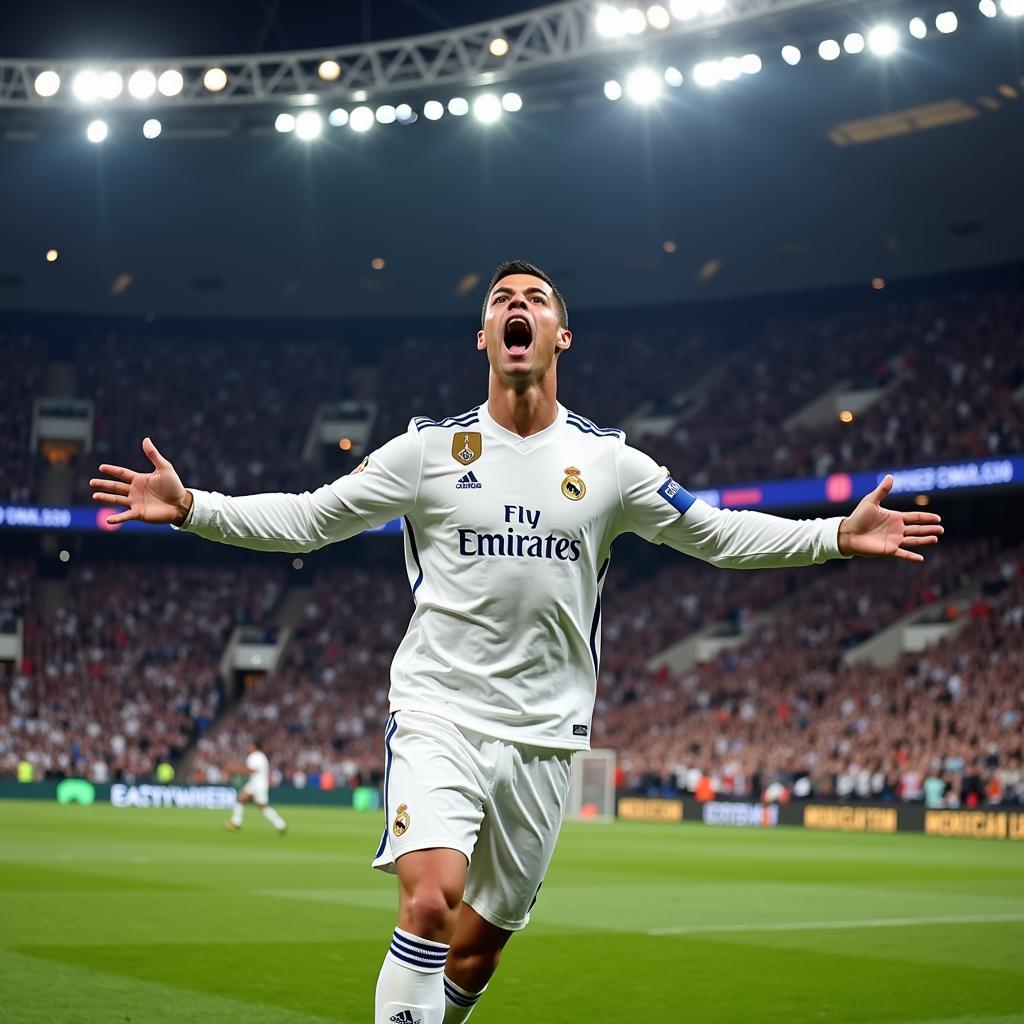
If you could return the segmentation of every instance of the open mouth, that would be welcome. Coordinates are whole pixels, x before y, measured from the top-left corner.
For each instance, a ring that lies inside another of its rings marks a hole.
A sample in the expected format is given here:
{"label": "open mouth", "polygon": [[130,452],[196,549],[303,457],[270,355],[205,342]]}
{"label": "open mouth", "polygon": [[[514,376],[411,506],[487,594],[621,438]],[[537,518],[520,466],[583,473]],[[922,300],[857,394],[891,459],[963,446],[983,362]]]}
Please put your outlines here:
{"label": "open mouth", "polygon": [[505,320],[503,340],[506,350],[513,355],[521,355],[526,353],[532,343],[533,332],[531,323],[525,316],[514,315]]}

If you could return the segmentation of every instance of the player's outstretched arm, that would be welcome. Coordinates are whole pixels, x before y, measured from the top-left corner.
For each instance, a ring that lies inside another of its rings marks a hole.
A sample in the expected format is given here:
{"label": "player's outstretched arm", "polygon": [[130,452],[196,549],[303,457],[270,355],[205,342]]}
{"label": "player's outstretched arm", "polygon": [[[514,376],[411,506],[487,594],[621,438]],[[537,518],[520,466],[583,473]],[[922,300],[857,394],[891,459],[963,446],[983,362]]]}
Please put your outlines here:
{"label": "player's outstretched arm", "polygon": [[923,555],[915,549],[935,545],[943,532],[940,515],[923,512],[903,512],[882,508],[881,503],[891,491],[894,482],[892,475],[886,475],[876,488],[859,502],[853,513],[841,522],[838,532],[838,545],[841,553],[846,556],[877,557],[893,557],[915,562],[923,561]]}
{"label": "player's outstretched arm", "polygon": [[172,464],[162,456],[151,439],[147,437],[142,441],[142,450],[154,468],[149,472],[135,471],[125,467],[101,464],[98,471],[109,479],[95,478],[89,481],[94,491],[93,498],[98,503],[122,507],[127,506],[126,510],[108,517],[108,523],[115,525],[134,520],[155,524],[171,524],[180,526],[188,515],[192,504],[192,495],[182,484]]}
{"label": "player's outstretched arm", "polygon": [[94,501],[128,508],[107,520],[113,524],[136,520],[157,524],[172,524],[204,538],[256,550],[306,552],[356,535],[407,513],[414,505],[418,489],[421,449],[417,433],[411,428],[373,453],[356,472],[312,491],[299,494],[267,493],[237,497],[184,487],[172,465],[162,457],[148,437],[142,447],[153,466],[153,472],[137,472],[125,467],[104,465],[99,468],[109,479],[92,479]]}

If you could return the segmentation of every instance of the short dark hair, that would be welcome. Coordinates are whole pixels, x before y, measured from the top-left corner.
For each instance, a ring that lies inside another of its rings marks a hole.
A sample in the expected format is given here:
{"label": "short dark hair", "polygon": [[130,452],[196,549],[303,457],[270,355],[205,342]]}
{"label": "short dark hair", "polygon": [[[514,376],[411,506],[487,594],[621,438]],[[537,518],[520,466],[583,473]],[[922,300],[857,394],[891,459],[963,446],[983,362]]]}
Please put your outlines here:
{"label": "short dark hair", "polygon": [[258,737],[252,737],[251,744],[258,750],[262,750],[263,746],[262,738]]}
{"label": "short dark hair", "polygon": [[527,275],[536,277],[542,280],[551,287],[559,316],[560,325],[564,328],[568,328],[568,316],[566,303],[564,298],[548,275],[533,264],[523,260],[508,260],[501,263],[496,270],[487,288],[484,298],[481,317],[481,324],[485,321],[490,296],[496,284],[505,277],[516,275]]}

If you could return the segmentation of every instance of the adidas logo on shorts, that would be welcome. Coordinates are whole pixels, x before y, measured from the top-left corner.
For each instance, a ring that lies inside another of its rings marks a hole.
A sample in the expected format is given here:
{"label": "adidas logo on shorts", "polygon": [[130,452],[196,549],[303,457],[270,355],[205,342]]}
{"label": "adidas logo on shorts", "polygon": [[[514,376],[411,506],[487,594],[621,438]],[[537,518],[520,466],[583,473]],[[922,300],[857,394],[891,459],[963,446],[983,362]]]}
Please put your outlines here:
{"label": "adidas logo on shorts", "polygon": [[456,484],[456,489],[478,489],[482,488],[482,484],[477,479],[474,472],[470,471],[458,480]]}

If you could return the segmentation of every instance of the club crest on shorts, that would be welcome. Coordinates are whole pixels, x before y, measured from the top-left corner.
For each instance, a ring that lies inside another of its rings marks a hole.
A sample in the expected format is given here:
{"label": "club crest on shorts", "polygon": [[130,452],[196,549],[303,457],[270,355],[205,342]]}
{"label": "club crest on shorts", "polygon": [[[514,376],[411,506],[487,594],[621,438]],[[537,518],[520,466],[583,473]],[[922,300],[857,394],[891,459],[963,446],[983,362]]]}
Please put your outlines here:
{"label": "club crest on shorts", "polygon": [[578,501],[582,499],[586,493],[586,486],[580,475],[580,470],[573,466],[569,466],[564,471],[566,475],[561,484],[561,489],[564,496],[570,500],[574,501]]}
{"label": "club crest on shorts", "polygon": [[452,445],[452,456],[459,463],[467,466],[479,459],[482,453],[482,435],[478,432],[471,432],[459,431],[453,436]]}
{"label": "club crest on shorts", "polygon": [[398,806],[392,828],[393,833],[397,837],[403,836],[410,826],[410,817],[407,809],[407,805],[403,803]]}

